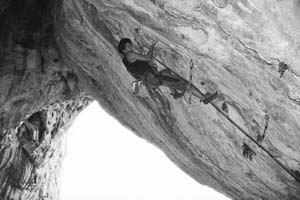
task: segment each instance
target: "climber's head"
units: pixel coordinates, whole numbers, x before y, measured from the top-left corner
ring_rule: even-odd
[[[122,38],[119,43],[118,46],[118,50],[120,54],[124,55],[128,52],[133,50],[132,45],[132,43],[130,39],[128,38]]]

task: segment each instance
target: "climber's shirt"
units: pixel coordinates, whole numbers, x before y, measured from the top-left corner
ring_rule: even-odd
[[[135,62],[131,63],[124,57],[123,60],[123,62],[126,67],[126,68],[132,76],[138,79],[141,79],[148,71],[152,70],[152,68],[149,63],[150,62],[146,61],[136,60]]]

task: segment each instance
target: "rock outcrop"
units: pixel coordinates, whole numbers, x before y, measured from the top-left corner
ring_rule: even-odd
[[[180,168],[200,183],[211,187],[233,199],[288,199],[293,200],[300,199],[300,133],[300,108],[300,86],[299,49],[300,4],[298,0],[283,1],[269,0],[260,1],[250,0],[207,0],[203,1],[189,0],[123,0],[119,1],[99,0],[73,0],[39,1],[1,0],[0,36],[0,123],[1,135],[0,196],[4,199],[24,199],[32,195],[31,199],[58,199],[58,189],[51,178],[40,180],[39,177],[49,175],[50,171],[59,167],[60,157],[63,147],[56,148],[64,131],[78,112],[93,99],[97,100],[107,111],[135,133],[160,148]],[[136,50],[145,51],[153,38],[158,38],[159,42],[155,50],[155,57],[181,76],[188,79],[191,59],[194,64],[192,83],[203,92],[217,91],[220,95],[213,102],[214,106],[202,104],[195,98],[189,103],[187,94],[184,98],[173,100],[167,88],[162,87],[153,91],[143,87],[138,95],[131,94],[132,77],[128,74],[116,49],[118,42],[123,37],[130,37]],[[51,158],[48,148],[56,150]],[[159,69],[163,69],[163,65],[156,63]],[[244,134],[237,126],[245,131]]]
[[[53,21],[51,11],[51,5],[46,1],[12,1],[10,5],[0,1],[0,5],[7,5],[0,8],[6,11],[1,14],[0,31],[0,131],[0,199],[6,200],[19,199],[59,199],[59,171],[65,148],[63,134],[71,124],[73,118],[91,102],[92,98],[80,91],[77,77],[73,70],[63,63],[58,50],[53,33]]]

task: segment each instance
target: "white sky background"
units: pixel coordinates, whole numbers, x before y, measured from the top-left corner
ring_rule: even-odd
[[[168,159],[162,151],[135,135],[124,127],[116,120],[105,112],[96,102],[92,102],[77,118],[69,130],[67,141],[67,151],[61,175],[61,200],[167,200],[230,200],[223,195],[205,186],[201,185],[187,175]]]

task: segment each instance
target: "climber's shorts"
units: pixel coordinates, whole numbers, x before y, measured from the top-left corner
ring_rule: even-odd
[[[169,76],[161,71],[159,73],[157,70],[153,69],[151,69],[144,74],[143,79],[143,80],[149,88],[153,89],[158,87],[162,85],[167,86],[173,88],[177,90],[184,91],[186,90],[187,83],[179,78],[174,78],[176,77]]]
[[[147,71],[143,77],[143,80],[150,89],[151,87],[151,89],[159,87],[161,84],[162,86],[162,77],[160,73],[158,71],[154,70],[151,70]]]

